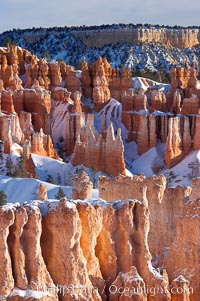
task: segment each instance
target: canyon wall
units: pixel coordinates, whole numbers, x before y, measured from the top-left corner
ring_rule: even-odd
[[[98,200],[90,202],[70,202],[65,199],[51,203],[45,201],[31,204],[21,208],[16,205],[12,206],[5,206],[0,208],[1,221],[0,242],[0,256],[6,258],[0,271],[0,296],[7,300],[16,300],[20,297],[22,301],[29,296],[38,300],[57,300],[70,301],[75,299],[80,300],[120,300],[126,298],[133,300],[138,300],[138,296],[135,292],[140,293],[140,300],[152,301],[169,300],[186,300],[195,301],[199,298],[198,285],[198,263],[193,274],[189,274],[192,268],[190,260],[198,261],[198,255],[184,262],[176,256],[183,256],[181,252],[181,243],[175,234],[176,248],[165,259],[160,254],[164,241],[171,247],[168,236],[161,239],[158,229],[155,234],[155,226],[151,231],[151,220],[156,219],[156,213],[151,216],[152,207],[160,206],[158,210],[166,207],[156,199],[159,191],[160,201],[166,195],[168,203],[171,197],[162,189],[155,187],[156,180],[152,179],[146,182],[138,196],[141,200],[118,201],[113,203]],[[184,213],[182,222],[179,210],[184,202],[184,194],[183,189],[177,188],[174,192],[180,199],[175,211],[174,220],[178,229],[184,226],[189,211],[190,215],[197,214],[191,203],[187,203],[188,208]],[[161,271],[152,267],[151,260],[157,254]],[[162,225],[171,218],[169,207]],[[198,226],[199,220],[196,216],[194,224],[198,235]],[[184,243],[186,247],[190,247],[185,233]],[[184,283],[185,289],[183,293],[179,292]],[[156,239],[152,246],[152,233]],[[177,261],[176,268],[170,261]],[[160,238],[160,243],[157,247],[156,241]],[[152,204],[148,205],[147,196]],[[191,284],[193,292],[188,290]],[[197,254],[194,246],[193,254]],[[137,197],[136,190],[133,198]],[[170,284],[174,289],[170,291]]]
[[[140,156],[157,145],[158,140],[166,144],[164,156],[166,167],[170,168],[179,163],[192,149],[199,150],[199,131],[200,93],[196,70],[192,68],[172,68],[170,72],[171,85],[166,93],[163,86],[158,85],[154,82],[147,79],[136,78],[137,88],[129,68],[123,68],[120,73],[116,68],[112,68],[106,59],[99,57],[95,63],[89,65],[84,60],[82,64],[82,72],[77,72],[72,66],[68,66],[65,62],[53,62],[49,63],[43,59],[39,59],[34,55],[30,56],[27,52],[15,46],[9,46],[0,52],[1,59],[0,78],[0,108],[1,112],[0,119],[0,139],[5,142],[4,149],[7,154],[12,153],[12,143],[17,143],[23,147],[26,139],[32,143],[32,152],[41,155],[57,158],[55,148],[57,148],[61,157],[72,156],[72,165],[84,164],[96,171],[102,171],[113,176],[120,174],[125,175],[124,153],[123,142],[135,141],[137,145],[137,152]],[[94,116],[100,121],[92,121],[88,126],[88,116]],[[113,136],[108,128],[113,122],[115,134]],[[120,127],[122,131],[122,136],[119,132]]]
[[[105,45],[118,43],[122,42],[126,42],[131,44],[148,43],[154,42],[163,44],[169,47],[173,47],[182,48],[192,47],[198,45],[200,41],[200,34],[199,29],[176,29],[148,28],[120,28],[122,29],[94,30],[77,31],[72,32],[75,37],[80,39],[89,47],[97,47],[99,48]]]
[[[72,157],[71,163],[75,166],[83,164],[88,167],[95,171],[101,171],[113,176],[122,175],[126,175],[125,165],[124,158],[124,149],[123,142],[121,136],[121,131],[119,128],[115,138],[114,131],[112,123],[106,131],[105,138],[103,138],[101,132],[100,134],[96,134],[93,126],[88,125],[83,128],[80,134],[77,139]]]
[[[151,178],[146,178],[143,176],[134,176],[133,178],[125,177],[118,177],[113,179],[104,177],[100,177],[98,186],[99,190],[99,197],[110,202],[118,199],[125,200],[135,198],[142,201],[146,195],[149,204],[150,222],[150,229],[148,239],[149,248],[152,255],[152,262],[155,267],[168,270],[167,271],[170,282],[181,273],[186,279],[190,281],[190,285],[194,289],[194,293],[190,296],[190,300],[199,300],[199,289],[198,285],[200,276],[199,261],[199,225],[200,221],[199,202],[199,179],[192,180],[192,187],[188,187],[178,186],[174,188],[167,187],[165,176],[155,176]],[[180,299],[171,299],[175,301]]]

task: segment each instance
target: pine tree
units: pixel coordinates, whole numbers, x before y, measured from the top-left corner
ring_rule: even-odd
[[[3,164],[3,143],[4,142],[0,141],[0,164]]]
[[[64,197],[65,197],[65,195],[64,190],[60,187],[59,186],[58,192],[55,196],[55,198],[60,200],[61,199]]]
[[[56,145],[57,151],[58,154],[60,158],[64,159],[65,157],[65,153],[66,149],[65,151],[64,139],[61,135]]]
[[[46,182],[53,184],[55,184],[55,182],[53,178],[49,173],[47,176]]]
[[[7,196],[5,192],[1,190],[0,191],[0,206],[2,206],[6,204],[7,202]]]
[[[5,47],[6,47],[10,44],[11,44],[12,41],[10,37],[5,37],[2,44],[4,48]]]
[[[0,169],[2,172],[3,168],[3,143],[4,142],[0,141]]]
[[[22,154],[21,156],[17,158],[17,163],[14,170],[13,176],[16,177],[26,177],[26,172],[24,160],[24,156]]]
[[[9,176],[13,176],[14,169],[14,165],[12,161],[10,154],[6,159],[6,165],[5,163],[6,171],[6,175]]]
[[[58,172],[56,180],[57,184],[60,185],[61,183],[61,176],[59,172]]]

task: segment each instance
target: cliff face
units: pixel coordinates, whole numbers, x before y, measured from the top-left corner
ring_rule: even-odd
[[[105,138],[103,138],[101,133],[96,135],[93,125],[87,124],[82,130],[78,136],[75,146],[71,162],[75,166],[82,164],[97,171],[102,171],[110,175],[115,176],[119,174],[126,175],[125,167],[124,156],[123,157],[124,148],[120,129],[118,130],[116,138],[114,134],[113,125],[111,124],[106,131]]]
[[[149,301],[172,300],[185,300],[196,301],[200,297],[198,288],[199,278],[199,258],[198,249],[200,244],[199,237],[199,208],[196,204],[196,196],[199,183],[194,181],[192,188],[166,188],[166,182],[164,177],[155,177],[147,179],[143,177],[132,178],[104,179],[99,185],[100,192],[107,192],[105,199],[110,200],[115,198],[108,195],[108,189],[110,193],[121,187],[116,194],[123,198],[133,198],[138,200],[107,202],[95,200],[90,203],[77,201],[69,202],[65,199],[51,203],[46,201],[29,205],[21,208],[5,206],[0,208],[1,219],[0,248],[0,256],[6,258],[0,271],[0,294],[5,296],[5,300],[13,300],[20,294],[22,300],[31,293],[33,297],[37,292],[37,299],[47,298],[47,291],[49,300],[73,300],[77,298],[81,300],[121,300],[121,298],[131,298],[138,301],[135,292],[139,294],[141,300]],[[152,267],[151,260],[156,268],[160,268],[161,272]]]
[[[148,238],[148,242],[153,262],[156,267],[162,267],[161,270],[166,268],[170,283],[174,279],[178,277],[178,273],[182,274],[190,283],[190,287],[193,292],[189,298],[185,296],[186,300],[198,300],[199,296],[198,284],[199,274],[199,265],[194,263],[199,261],[198,249],[199,243],[199,236],[197,226],[200,222],[200,218],[198,205],[199,201],[199,180],[193,181],[192,186],[187,188],[180,186],[173,188],[166,188],[166,179],[162,176],[157,176],[147,179],[142,176],[134,176],[132,179],[127,177],[120,177],[113,179],[108,179],[104,177],[100,178],[99,183],[99,189],[100,197],[108,201],[116,200],[116,197],[122,200],[129,198],[136,198],[141,201],[146,196],[149,202],[150,222],[150,230]],[[171,300],[184,300],[182,296],[173,296]],[[182,284],[186,283],[185,279]],[[188,221],[192,219],[191,223]]]
[[[120,204],[118,209],[107,206],[103,209],[97,205],[94,207],[88,204],[79,204],[76,206],[63,200],[54,208],[49,207],[41,222],[41,214],[37,207],[28,207],[20,209],[4,209],[2,218],[7,220],[9,214],[12,218],[8,224],[4,224],[6,231],[4,243],[8,251],[6,240],[9,232],[8,242],[11,258],[5,248],[3,255],[6,254],[8,261],[1,271],[0,277],[1,283],[1,294],[7,296],[9,300],[24,290],[24,297],[28,292],[28,288],[36,293],[38,289],[41,294],[45,288],[49,288],[51,300],[56,300],[58,296],[52,294],[53,290],[50,291],[54,284],[64,289],[68,286],[72,286],[73,290],[64,293],[60,290],[58,295],[60,300],[72,300],[76,297],[80,300],[85,300],[85,298],[92,300],[105,300],[105,291],[104,283],[111,284],[116,278],[120,271],[127,273],[138,269],[144,278],[146,283],[151,283],[154,287],[157,283],[163,286],[167,285],[160,274],[160,281],[156,277],[149,269],[147,261],[150,257],[146,239],[148,231],[147,223],[148,221],[148,210],[145,204],[133,202],[128,202]],[[106,261],[106,254],[110,255],[113,260],[108,265]],[[121,239],[131,247],[122,249]],[[109,229],[106,220],[112,217]],[[138,243],[137,248],[134,248],[134,241]],[[26,244],[32,247],[23,249]],[[41,247],[39,242],[40,240],[42,230]],[[60,236],[60,228],[63,232]],[[122,260],[126,255],[126,261]],[[113,263],[116,268],[113,271]],[[103,241],[106,243],[105,250]],[[112,265],[112,270],[108,267]],[[14,280],[16,285],[14,290]],[[109,295],[113,295],[112,290]],[[132,254],[132,248],[135,249]],[[4,283],[7,278],[7,284]],[[142,214],[143,218],[139,219]],[[113,251],[109,254],[109,250]],[[164,296],[164,300],[168,300]]]
[[[199,29],[163,29],[149,28],[151,29],[143,28],[136,28],[130,29],[124,28],[126,29],[120,29],[98,30],[93,30],[73,32],[73,35],[77,38],[81,39],[88,47],[101,47],[108,44],[114,44],[122,42],[127,42],[131,44],[148,43],[155,42],[160,43],[166,45],[170,47],[184,48],[191,47],[198,45],[200,41],[200,36]]]
[[[141,155],[157,145],[157,139],[166,144],[166,150],[164,156],[166,166],[170,168],[180,162],[191,149],[198,150],[198,132],[199,122],[198,117],[200,110],[200,93],[196,70],[192,68],[172,68],[170,72],[171,84],[170,90],[166,94],[160,89],[154,89],[155,82],[146,79],[136,78],[136,84],[142,89],[135,89],[134,82],[129,68],[123,68],[121,75],[116,68],[112,68],[106,59],[98,58],[96,62],[88,66],[86,62],[82,62],[82,73],[67,65],[63,62],[57,63],[48,63],[43,59],[38,59],[35,55],[30,56],[16,47],[12,46],[1,52],[0,85],[0,108],[2,113],[0,117],[0,137],[4,142],[4,150],[6,154],[12,153],[12,143],[17,143],[23,147],[26,139],[32,143],[31,152],[41,155],[56,158],[55,147],[62,143],[63,155],[69,156],[73,154],[72,159],[72,165],[83,164],[98,171],[102,171],[114,176],[125,174],[124,153],[122,140],[129,142],[133,141],[137,142],[137,153]],[[113,121],[115,133],[119,127],[123,132],[122,138],[119,130],[115,139],[108,127]],[[88,116],[96,116],[101,125],[93,121],[88,125]],[[94,131],[94,124],[98,130]],[[127,132],[123,131],[125,125]],[[147,92],[144,87],[148,87]]]

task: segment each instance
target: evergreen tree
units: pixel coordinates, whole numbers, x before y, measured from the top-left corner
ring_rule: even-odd
[[[56,145],[57,151],[58,154],[60,158],[64,159],[65,157],[65,153],[66,149],[65,151],[64,139],[61,135]]]
[[[59,186],[58,192],[55,196],[55,198],[60,200],[61,198],[65,197],[65,195],[64,190],[60,187]]]
[[[5,192],[1,190],[0,191],[0,206],[2,206],[6,204],[7,202],[7,196]]]
[[[14,170],[13,176],[18,177],[26,177],[26,172],[24,160],[24,156],[22,154],[21,156],[17,158],[17,163]]]
[[[0,141],[0,164],[3,164],[3,143],[4,142]]]
[[[49,173],[47,176],[47,178],[46,182],[53,184],[55,184],[55,182],[53,178]]]
[[[12,41],[10,37],[8,37],[8,36],[4,38],[3,43],[2,42],[3,47],[7,47],[10,43],[11,44]]]
[[[57,184],[60,185],[61,183],[61,176],[59,172],[58,172],[56,180]]]
[[[14,169],[14,165],[12,161],[10,154],[8,157],[7,155],[5,167],[6,167],[6,175],[9,176],[13,176]]]
[[[0,171],[4,170],[3,169],[3,143],[4,142],[0,141]]]

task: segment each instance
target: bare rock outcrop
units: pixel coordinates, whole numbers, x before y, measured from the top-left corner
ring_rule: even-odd
[[[43,184],[41,183],[38,188],[38,200],[47,200],[48,199],[47,192],[47,187]]]
[[[6,296],[10,294],[14,287],[14,281],[12,271],[12,266],[8,248],[7,241],[9,233],[9,228],[14,222],[14,213],[12,209],[8,207],[0,207],[0,255],[1,259],[0,280],[0,296]]]
[[[65,86],[69,92],[70,91],[72,94],[72,99],[74,99],[74,92],[79,91],[77,92],[82,92],[81,84],[80,80],[76,74],[75,68],[71,66],[67,66],[66,69]]]
[[[45,135],[43,132],[42,128],[41,128],[39,133],[35,133],[32,135],[31,146],[31,152],[42,156],[47,156],[51,158],[58,158],[58,156],[53,146],[53,144],[50,135]]]
[[[123,93],[122,94],[120,90],[121,80],[119,74],[119,72],[117,68],[113,68],[109,78],[109,87],[111,95],[111,97],[115,99],[120,100]]]
[[[26,290],[28,285],[28,282],[25,267],[25,254],[22,245],[21,241],[21,237],[23,232],[23,229],[25,225],[28,221],[28,216],[27,212],[25,208],[18,208],[15,212],[15,217],[14,224],[11,226],[9,235],[8,239],[8,243],[10,251],[10,254],[12,262],[13,275],[15,282],[15,286],[20,289],[22,290]]]
[[[43,254],[48,270],[51,275],[54,282],[55,283],[61,286],[70,286],[73,288],[66,294],[62,294],[60,291],[60,300],[67,301],[74,300],[75,296],[79,300],[83,300],[88,299],[96,301],[100,301],[101,298],[92,285],[87,272],[87,263],[80,245],[81,229],[81,221],[77,210],[75,206],[71,206],[66,203],[66,205],[62,204],[56,207],[56,210],[50,211],[43,219],[43,233],[42,242]],[[64,232],[60,236],[60,226]],[[59,220],[59,227],[55,227],[55,226]],[[56,256],[52,255],[56,253]]]
[[[37,290],[38,285],[40,287],[43,285],[49,286],[53,286],[53,282],[44,262],[42,255],[40,244],[40,240],[42,232],[42,217],[39,208],[34,206],[27,206],[26,209],[28,216],[28,220],[24,228],[21,239],[24,250],[25,256],[25,267],[28,283],[32,290]]]
[[[1,95],[1,111],[9,115],[15,113],[15,111],[13,103],[13,99],[12,97],[13,93],[10,91],[2,91],[0,97]]]
[[[135,28],[115,28],[107,30],[95,30],[85,31],[81,31],[73,32],[74,36],[80,39],[89,47],[97,47],[99,48],[105,45],[112,44],[116,44],[122,42],[126,42],[130,44],[149,43],[153,42],[157,42],[163,44],[167,47],[189,48],[199,44],[199,29],[187,29],[183,28],[178,30],[174,28],[147,28],[143,27]]]
[[[193,146],[194,150],[198,150],[200,147],[200,131],[199,133],[200,129],[200,117],[198,116],[196,116],[195,119],[194,133]]]
[[[92,94],[95,107],[96,111],[99,111],[104,105],[106,103],[111,99],[109,87],[108,89],[108,81],[105,72],[104,68],[104,64],[101,58],[99,58],[93,67],[95,74],[93,78],[93,94]]]
[[[81,137],[79,136],[76,142],[73,155],[71,161],[74,166],[78,165],[83,164],[88,167],[90,167],[97,171],[102,171],[110,175],[116,176],[119,174],[125,175],[125,165],[123,155],[124,150],[120,129],[119,129],[115,138],[112,123],[107,130],[105,141],[100,133],[96,138],[94,130],[88,125],[85,129],[85,134]]]
[[[168,136],[166,144],[166,148],[164,157],[167,167],[170,168],[175,165],[182,160],[184,155],[182,146],[182,142],[180,126],[180,119],[177,117],[173,118],[170,118],[169,121],[169,125]]]
[[[139,91],[139,92],[136,96],[135,94],[134,103],[134,109],[135,111],[146,110],[147,106],[147,98],[143,91]]]
[[[74,177],[74,187],[72,190],[72,199],[77,200],[75,199],[80,199],[82,200],[87,199],[91,199],[92,197],[92,193],[93,185],[87,173],[82,170]]]
[[[181,274],[180,276],[173,280],[172,285],[173,285],[173,289],[174,293],[172,293],[172,301],[174,300],[177,301],[185,300],[186,301],[190,301],[190,290],[189,285],[190,285],[189,281],[185,279]]]
[[[199,256],[198,252],[199,242],[199,200],[196,200],[198,183],[194,182],[192,189],[179,186],[175,188],[166,188],[166,179],[162,176],[147,179],[141,176],[131,180],[127,177],[119,180],[107,179],[108,185],[100,188],[115,190],[122,180],[121,187],[121,196],[119,188],[119,196],[126,201],[108,202],[96,200],[91,203],[73,200],[69,202],[65,200],[53,202],[43,201],[38,204],[34,203],[23,208],[6,206],[0,208],[2,224],[0,256],[6,256],[0,275],[1,287],[1,294],[13,299],[16,293],[16,288],[23,290],[25,295],[30,287],[34,293],[39,286],[42,293],[45,287],[51,287],[69,288],[65,291],[59,291],[59,299],[64,300],[72,300],[76,297],[80,300],[90,299],[99,301],[108,299],[113,301],[124,299],[156,301],[185,300],[196,301],[199,297],[198,283],[199,279]],[[52,294],[48,300],[57,300],[57,294]],[[22,301],[26,297],[20,297]]]
[[[130,271],[126,273],[119,273],[116,279],[112,284],[110,287],[109,294],[109,300],[113,301],[128,300],[131,298],[131,300],[134,300],[147,301],[147,296],[146,291],[145,284],[143,280],[138,273],[136,267],[132,266]]]
[[[157,137],[156,136],[156,123],[155,116],[153,115],[143,115],[143,114],[139,116],[139,120],[138,139],[137,138],[138,146],[138,154],[140,155],[144,153],[150,149],[151,148],[156,146]]]
[[[150,105],[151,103],[149,110],[155,111],[154,110],[158,111],[165,112],[167,111],[166,104],[166,98],[164,93],[159,90],[155,90],[154,92],[153,90],[150,96]]]
[[[178,186],[175,188],[167,188],[164,176],[154,177],[147,179],[141,176],[137,176],[132,179],[128,178],[107,179],[102,177],[99,183],[100,196],[109,201],[115,200],[117,194],[122,200],[135,197],[140,200],[142,197],[142,189],[147,186],[146,195],[149,201],[150,221],[150,230],[148,240],[153,262],[157,268],[161,267],[165,267],[167,271],[171,288],[168,287],[167,290],[172,293],[172,300],[198,300],[199,296],[198,287],[198,281],[194,280],[199,277],[199,268],[198,263],[199,257],[198,253],[199,239],[199,232],[198,228],[199,222],[199,208],[198,179],[193,180],[192,188]],[[173,282],[174,278],[177,278],[176,283]],[[180,280],[185,278],[185,281]],[[141,277],[143,275],[139,273]]]
[[[194,95],[189,98],[184,98],[183,103],[182,109],[181,113],[186,115],[189,114],[200,114],[200,103],[199,99],[197,95]]]
[[[86,61],[84,60],[81,65],[81,69],[82,71],[80,80],[81,82],[83,93],[83,95],[87,98],[91,98],[92,96],[92,85],[91,72]]]
[[[92,205],[88,204],[83,204],[79,203],[77,208],[81,221],[82,230],[82,234],[80,240],[81,247],[83,251],[83,254],[87,262],[87,269],[88,275],[93,286],[98,288],[98,290],[102,298],[102,300],[106,300],[105,291],[104,293],[105,282],[102,275],[100,268],[100,264],[95,252],[97,244],[97,239],[102,229],[102,210],[100,206],[93,207]]]
[[[26,177],[31,178],[35,177],[35,165],[32,158],[31,153],[31,142],[29,140],[25,140],[23,147],[23,155],[25,163],[24,164],[26,172]]]

